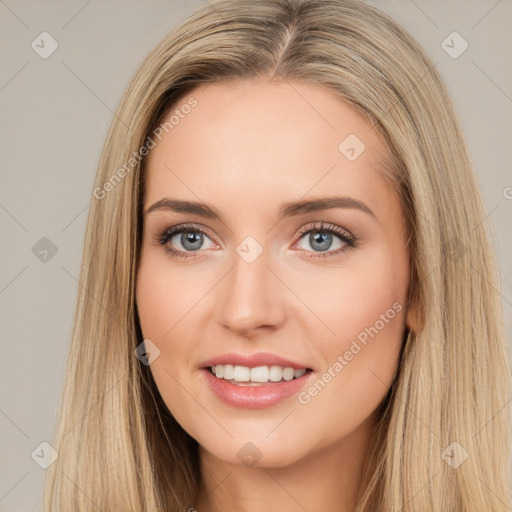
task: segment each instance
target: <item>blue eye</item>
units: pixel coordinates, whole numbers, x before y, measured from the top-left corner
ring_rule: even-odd
[[[334,225],[321,223],[306,226],[300,230],[297,236],[300,240],[309,234],[307,241],[314,250],[305,252],[312,252],[315,254],[306,257],[311,258],[323,258],[334,256],[358,245],[356,237],[344,229]],[[199,252],[203,246],[205,239],[211,242],[211,246],[205,249],[211,248],[215,245],[208,235],[209,232],[199,225],[191,224],[171,226],[157,235],[154,239],[155,243],[160,246],[174,258],[183,259],[197,256],[193,253]],[[337,241],[342,245],[335,250],[327,250],[337,238]],[[173,239],[177,240],[183,249],[176,249],[170,243]]]
[[[155,238],[155,242],[164,248],[164,250],[174,257],[178,258],[186,258],[195,256],[193,253],[198,251],[203,244],[205,237],[207,237],[206,230],[199,226],[193,224],[189,225],[179,225],[166,229]],[[177,250],[169,246],[169,243],[180,234],[179,241],[184,250]]]
[[[305,235],[309,235],[307,239],[310,247],[318,249],[319,252],[314,251],[314,255],[306,256],[309,258],[325,258],[337,255],[349,249],[357,246],[358,242],[356,237],[344,229],[334,225],[328,224],[320,223],[317,225],[310,225],[306,226],[299,231],[298,235],[301,240]],[[342,246],[335,250],[328,250],[333,242],[333,239],[337,239],[342,242]]]

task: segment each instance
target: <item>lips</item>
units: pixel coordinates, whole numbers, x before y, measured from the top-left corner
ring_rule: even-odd
[[[261,353],[249,355],[231,353],[215,357],[203,362],[200,368],[201,374],[211,392],[224,403],[237,408],[259,409],[275,405],[298,393],[310,380],[314,372],[308,365],[269,353]],[[299,376],[289,380],[285,379],[275,382],[257,384],[250,382],[237,382],[218,377],[212,373],[212,368],[220,365],[225,367],[229,365],[252,368],[278,366],[296,370]]]

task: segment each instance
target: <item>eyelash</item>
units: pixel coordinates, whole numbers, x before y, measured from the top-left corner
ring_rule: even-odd
[[[296,233],[299,240],[306,234],[313,232],[328,233],[338,236],[345,244],[342,248],[334,251],[315,252],[315,256],[307,256],[307,258],[318,259],[323,259],[337,255],[358,246],[358,239],[353,235],[347,231],[337,226],[323,223],[308,224]],[[160,246],[173,257],[179,259],[185,259],[196,256],[194,253],[203,251],[179,251],[171,248],[166,244],[177,234],[187,232],[200,233],[210,238],[209,231],[198,225],[192,224],[181,224],[165,229],[152,238],[156,245]]]

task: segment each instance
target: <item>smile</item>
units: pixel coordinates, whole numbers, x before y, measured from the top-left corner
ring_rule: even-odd
[[[279,404],[302,390],[316,373],[309,369],[293,369],[289,367],[269,366],[250,367],[231,365],[216,365],[200,369],[201,375],[205,380],[205,384],[215,397],[225,404],[235,408],[256,409],[262,409]],[[260,381],[253,381],[253,370],[255,379]],[[230,378],[231,375],[240,379]]]
[[[254,385],[259,385],[270,382],[275,383],[289,381],[303,376],[308,370],[305,368],[299,369],[295,369],[291,367],[284,367],[276,365],[268,366],[268,365],[253,367],[225,364],[226,365],[219,364],[210,367],[210,372],[219,379],[224,379],[232,384],[249,386]]]

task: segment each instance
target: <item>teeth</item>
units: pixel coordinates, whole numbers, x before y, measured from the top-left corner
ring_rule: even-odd
[[[294,377],[295,369],[291,368],[285,368],[282,372],[283,379],[286,381],[289,381],[293,379]]]
[[[234,366],[232,365],[216,365],[219,366],[224,366],[224,378],[227,380],[232,380],[234,377]]]
[[[250,368],[251,367],[228,365],[216,365],[211,367],[212,373],[218,378],[222,378],[226,380],[233,380],[236,382],[249,382],[262,383],[273,382],[288,381],[302,376],[306,373],[307,369],[296,369],[289,367],[283,367],[275,365],[271,366],[262,366]]]
[[[268,366],[259,366],[261,367],[256,367],[251,369],[250,381],[254,382],[264,382],[262,383],[268,382],[269,376],[269,370]]]
[[[251,369],[247,367],[241,366],[235,366],[234,369],[234,374],[233,378],[235,381],[242,382],[247,382],[251,380]]]
[[[269,380],[273,382],[279,382],[283,377],[283,371],[282,367],[276,366],[271,366],[269,372]]]

